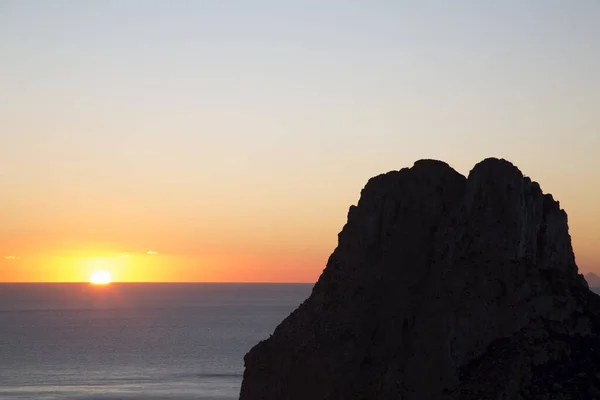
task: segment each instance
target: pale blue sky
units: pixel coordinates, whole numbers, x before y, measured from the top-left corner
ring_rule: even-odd
[[[146,214],[160,215],[159,221],[147,227],[207,238],[221,226],[224,218],[243,226],[236,240],[243,242],[260,229],[270,229],[270,235],[258,236],[257,248],[273,239],[294,235],[278,232],[281,219],[303,231],[320,230],[316,240],[306,233],[304,248],[330,252],[350,206],[369,176],[411,165],[418,158],[442,158],[464,174],[484,156],[508,157],[562,201],[570,216],[575,240],[587,269],[600,262],[600,253],[591,247],[599,241],[600,163],[600,2],[596,0],[418,1],[54,1],[0,1],[0,183],[8,194],[0,199],[3,236],[40,234],[89,237],[111,242],[113,232],[96,221],[86,230],[77,225],[83,216],[102,207],[101,219],[136,225]],[[69,226],[56,233],[58,221],[73,221]],[[220,233],[221,242],[231,239],[227,233]]]

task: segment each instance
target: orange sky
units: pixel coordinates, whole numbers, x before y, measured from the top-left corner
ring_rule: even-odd
[[[215,2],[203,8],[200,2],[145,3],[127,2],[72,3],[63,9],[48,3],[8,2],[0,4],[0,150],[0,281],[87,281],[94,269],[107,269],[117,281],[316,281],[334,247],[351,203],[355,204],[366,181],[374,175],[412,165],[419,158],[443,159],[464,175],[481,159],[492,156],[508,158],[558,199],[567,211],[578,265],[583,272],[600,272],[600,156],[600,41],[600,2],[541,4],[531,1],[472,4],[437,2],[435,7],[398,3],[324,6],[262,0],[255,2]]]

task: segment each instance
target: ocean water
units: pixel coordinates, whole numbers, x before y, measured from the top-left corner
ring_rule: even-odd
[[[272,333],[276,325],[309,296],[312,285],[300,284],[135,284],[115,283],[104,287],[86,284],[0,284],[0,399],[65,399],[69,400],[166,399],[238,399],[243,371],[243,356],[252,346]]]

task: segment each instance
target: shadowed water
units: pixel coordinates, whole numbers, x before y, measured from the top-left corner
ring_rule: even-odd
[[[272,333],[274,327],[309,295],[312,285],[292,284],[113,284],[103,287],[86,284],[0,284],[0,399],[111,399],[234,399],[238,397],[243,371],[243,356],[252,346]]]

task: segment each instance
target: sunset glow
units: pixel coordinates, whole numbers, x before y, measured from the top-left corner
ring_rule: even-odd
[[[111,277],[111,276],[108,272],[100,270],[96,271],[94,271],[90,277],[90,283],[97,285],[106,285],[112,282]]]
[[[569,231],[580,272],[600,272],[600,133],[600,46],[600,1],[574,2],[477,2],[477,7],[440,1],[435,7],[422,2],[360,2],[348,7],[338,3],[269,2],[72,2],[61,8],[50,2],[0,2],[0,105],[0,149],[4,149],[0,169],[0,280],[10,282],[89,282],[94,271],[106,271],[114,282],[316,282],[336,244],[351,205],[356,204],[368,179],[377,175],[411,166],[417,159],[430,158],[444,160],[465,177],[476,163],[488,157],[506,158],[538,182],[544,192],[551,193],[568,215]]]

